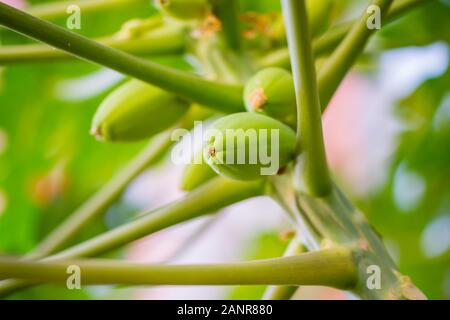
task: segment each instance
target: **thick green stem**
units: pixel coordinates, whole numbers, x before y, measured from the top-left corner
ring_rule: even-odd
[[[72,258],[94,256],[99,255],[120,247],[144,236],[161,230],[166,228],[218,210],[229,205],[251,197],[263,194],[264,181],[248,182],[235,181],[220,177],[217,177],[189,194],[182,199],[174,203],[153,211],[145,213],[141,218],[67,249],[48,258],[46,260],[70,259]],[[0,296],[6,295],[23,288],[27,287],[30,283],[26,281],[14,280],[6,280],[0,283]]]
[[[288,286],[271,286],[267,288],[263,296],[263,300],[287,300],[291,299],[299,287],[290,285]],[[305,248],[297,239],[293,239],[290,243],[284,254],[285,257],[296,255],[300,254],[305,252]]]
[[[368,29],[367,22],[374,13],[366,10],[360,20],[353,25],[344,39],[330,57],[326,61],[319,71],[318,80],[320,91],[320,97],[323,109],[325,109],[338,87],[347,73],[353,65],[359,56],[363,51],[370,37],[377,29]],[[381,17],[383,18],[393,1],[394,0],[377,0],[372,3],[379,8]]]
[[[423,299],[424,295],[406,278],[401,275],[379,237],[367,221],[363,214],[354,208],[350,202],[335,185],[333,191],[326,197],[317,198],[295,190],[291,182],[291,172],[282,177],[273,177],[272,182],[272,196],[285,208],[289,208],[289,212],[298,217],[300,233],[313,231],[318,237],[317,241],[322,241],[321,245],[326,247],[341,246],[353,247],[355,251],[355,264],[358,269],[358,284],[353,291],[364,299]],[[373,274],[373,268],[379,270],[380,287],[370,287],[370,278]],[[316,245],[305,242],[309,250],[316,250]]]
[[[316,79],[314,59],[312,52],[310,35],[308,24],[305,1],[303,0],[282,0],[289,49],[297,100],[297,134],[299,146],[299,154],[301,158],[302,166],[301,178],[307,191],[312,195],[321,196],[328,194],[331,189],[331,182],[327,165],[324,146],[321,119],[321,110]]]
[[[239,0],[213,0],[214,8],[214,12],[220,19],[222,23],[222,31],[224,35],[225,40],[229,47],[234,50],[240,50],[241,46],[241,39],[240,20],[239,13],[240,15]]]
[[[317,57],[329,53],[334,50],[345,37],[351,28],[357,21],[352,21],[340,24],[332,28],[319,38],[314,41],[312,46],[314,55]],[[394,2],[391,7],[386,18],[383,22],[385,25],[395,20],[407,12],[421,5],[423,5],[436,0],[399,0]],[[289,50],[287,48],[283,48],[268,54],[259,60],[260,67],[274,67],[272,66],[289,68],[290,62]]]
[[[354,287],[356,283],[356,270],[354,266],[352,252],[344,247],[287,257],[248,262],[202,265],[148,265],[102,260],[82,260],[33,262],[9,259],[0,259],[0,275],[42,282],[57,282],[65,284],[68,278],[68,266],[79,266],[81,285],[98,284],[156,285],[299,285],[317,285],[328,286],[345,289]]]
[[[179,53],[184,50],[186,43],[186,34],[180,27],[164,27],[156,29],[141,36],[135,37],[123,37],[113,36],[96,39],[99,43],[130,53],[141,55],[158,55]],[[75,57],[66,52],[43,44],[29,44],[25,45],[20,45],[0,46],[0,64],[6,64],[55,61],[72,59]]]
[[[100,11],[107,9],[115,9],[123,7],[127,7],[138,4],[144,4],[150,2],[147,0],[74,0],[70,1],[61,1],[39,4],[31,6],[24,10],[29,13],[40,18],[45,19],[53,19],[68,15],[67,14],[66,9],[71,5],[75,5],[79,7],[82,11],[84,13]]]
[[[153,63],[113,48],[108,47],[45,21],[39,19],[0,2],[0,24],[34,39],[41,41],[79,57],[99,64],[157,86],[204,105],[226,112],[243,111],[242,86],[222,84],[206,80],[192,74]]]

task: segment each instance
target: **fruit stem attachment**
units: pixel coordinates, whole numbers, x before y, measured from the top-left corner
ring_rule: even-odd
[[[203,79],[190,73],[157,64],[134,56],[116,49],[100,44],[85,37],[69,31],[56,25],[37,18],[0,2],[0,24],[15,31],[70,53],[81,58],[88,60],[149,83],[203,105],[225,112],[235,112],[243,110],[242,93],[243,88],[238,85],[221,84]]]
[[[286,28],[288,44],[295,87],[297,104],[297,135],[298,151],[300,156],[299,161],[302,162],[301,177],[297,178],[303,180],[306,191],[312,195],[319,196],[327,195],[331,190],[331,182],[327,165],[323,138],[321,118],[321,110],[316,78],[314,58],[312,52],[310,34],[308,24],[305,0],[283,0],[282,5]]]
[[[321,251],[280,258],[233,263],[215,264],[167,265],[150,265],[121,262],[106,260],[81,260],[33,262],[14,259],[0,258],[0,274],[7,276],[42,282],[56,282],[65,284],[68,278],[68,266],[79,266],[81,285],[98,284],[157,285],[314,285],[329,286],[344,289],[351,288],[356,285],[356,271],[351,250],[344,248],[336,248]]]

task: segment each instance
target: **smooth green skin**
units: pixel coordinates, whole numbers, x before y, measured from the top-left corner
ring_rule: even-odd
[[[197,152],[194,157],[194,163],[188,164],[184,169],[181,181],[181,189],[185,191],[191,191],[202,185],[206,182],[210,180],[217,175],[215,171],[203,160],[203,150],[200,150],[200,152]]]
[[[158,88],[138,80],[132,79],[125,83],[110,94],[101,104],[94,117],[92,125],[92,133],[96,135],[99,139],[114,142],[126,142],[142,140],[151,137],[173,125],[182,118],[189,108],[189,103],[180,99],[176,96]]]
[[[256,112],[264,114],[274,118],[288,125],[294,129],[296,125],[296,101],[293,78],[289,72],[281,68],[266,68],[254,75],[247,83],[244,90],[244,101],[246,108],[249,112]],[[260,108],[255,109],[251,102],[251,97],[256,90],[262,90],[267,100]]]
[[[164,13],[175,18],[182,20],[188,20],[201,19],[205,17],[210,10],[209,5],[207,0],[156,0],[155,2],[157,7]]]
[[[316,37],[326,31],[330,23],[333,6],[333,0],[307,0],[306,3],[308,15],[310,31],[312,36]]]
[[[261,174],[261,169],[268,166],[261,163],[259,157],[257,163],[253,164],[248,163],[242,164],[232,163],[234,164],[224,163],[219,159],[223,159],[226,163],[227,143],[226,129],[236,130],[241,129],[245,132],[250,129],[255,129],[258,137],[261,129],[267,129],[268,154],[271,155],[271,138],[270,129],[279,129],[279,165],[278,169],[284,166],[289,162],[294,159],[296,146],[296,137],[295,133],[292,129],[280,122],[270,117],[256,113],[244,112],[226,116],[216,121],[210,128],[217,130],[221,135],[213,135],[208,138],[203,154],[205,160],[215,172],[226,177],[237,180],[255,180],[263,178],[267,176]],[[239,151],[245,148],[246,162],[248,162],[249,156],[249,138],[246,134],[244,143],[235,136],[233,142],[235,158]],[[215,148],[215,155],[211,157],[210,152],[211,148]]]

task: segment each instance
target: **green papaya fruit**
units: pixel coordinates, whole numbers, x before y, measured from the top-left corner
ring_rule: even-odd
[[[324,33],[329,26],[331,22],[331,18],[333,6],[333,0],[309,0],[306,2],[308,15],[310,30],[312,37],[316,37]]]
[[[188,20],[201,19],[205,18],[210,11],[210,6],[207,0],[155,0],[156,7],[169,16],[182,20]]]
[[[244,112],[226,116],[216,121],[209,130],[206,139],[206,144],[204,148],[204,159],[217,173],[230,178],[240,180],[253,180],[260,179],[266,176],[277,174],[279,170],[295,157],[296,141],[296,134],[292,129],[279,121],[267,116],[255,113]]]
[[[244,102],[247,110],[251,112],[255,112],[264,114],[274,118],[294,128],[296,127],[296,99],[293,78],[289,72],[281,68],[267,68],[262,70],[255,75],[246,83],[244,91]]]
[[[116,142],[123,142],[136,141],[148,138],[168,128],[173,125],[182,118],[189,108],[189,102],[183,100],[175,95],[138,80],[132,79],[122,85],[105,98],[95,114],[93,119],[91,133],[101,140]]]

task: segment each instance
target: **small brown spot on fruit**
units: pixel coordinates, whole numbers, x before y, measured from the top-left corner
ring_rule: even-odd
[[[90,134],[95,137],[95,138],[99,140],[102,139],[103,139],[102,131],[101,127],[94,127],[90,130]]]
[[[294,238],[296,234],[296,231],[292,229],[287,229],[282,231],[279,236],[282,241],[288,241]]]
[[[216,148],[214,146],[210,146],[208,149],[208,155],[211,157],[215,157],[216,153]]]
[[[285,174],[287,170],[287,166],[284,166],[280,168],[279,169],[277,172],[278,177],[279,176],[284,174],[284,172]]]

